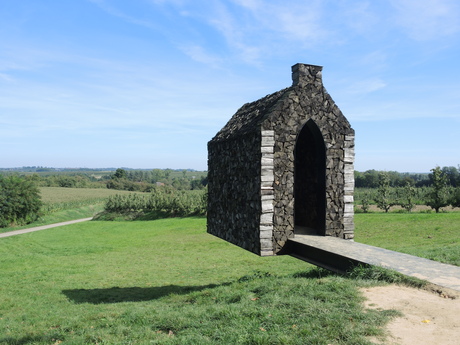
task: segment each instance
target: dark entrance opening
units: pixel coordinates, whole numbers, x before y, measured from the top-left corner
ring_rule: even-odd
[[[317,125],[310,119],[304,126],[300,132],[297,139],[294,152],[295,160],[294,195],[295,206],[294,211],[295,227],[294,232],[298,234],[306,233],[320,235],[325,235],[326,196],[325,187],[326,161],[325,142]]]

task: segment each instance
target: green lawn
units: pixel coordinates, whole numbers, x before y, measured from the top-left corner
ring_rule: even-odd
[[[429,259],[460,266],[460,212],[448,212],[446,213],[381,213],[355,214],[355,241],[409,254],[427,258]]]
[[[397,312],[377,310],[364,310],[358,288],[375,282],[351,279],[327,273],[303,262],[287,256],[261,258],[205,233],[205,218],[178,218],[140,222],[88,222],[0,239],[0,344],[16,345],[35,344],[265,344],[370,344],[366,336],[383,334],[381,327]]]

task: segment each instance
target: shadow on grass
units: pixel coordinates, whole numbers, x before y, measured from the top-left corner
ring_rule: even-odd
[[[62,290],[62,293],[70,300],[78,304],[84,303],[99,304],[113,303],[130,302],[138,302],[154,300],[173,294],[179,295],[207,289],[210,289],[231,284],[232,283],[224,283],[222,284],[212,284],[201,286],[186,286],[170,285],[158,287],[116,287],[101,289],[82,289]]]
[[[190,286],[170,285],[155,287],[115,287],[99,289],[76,289],[62,290],[62,293],[71,301],[78,304],[86,303],[97,304],[103,304],[129,302],[138,302],[154,300],[170,295],[182,295],[207,289],[212,289],[223,286],[228,286],[235,283],[239,283],[271,277],[276,278],[273,274],[257,270],[232,282],[226,282],[219,284],[211,284],[200,286]],[[316,268],[303,272],[299,272],[293,275],[294,278],[302,278],[313,279],[322,278],[331,275],[337,275],[334,273],[320,268]]]
[[[26,336],[19,338],[14,338],[10,337],[0,338],[0,344],[11,345],[24,345],[29,344],[46,343],[51,344],[58,343],[59,335],[51,335],[47,336]]]

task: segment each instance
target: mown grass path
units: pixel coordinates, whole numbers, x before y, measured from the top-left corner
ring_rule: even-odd
[[[11,231],[3,233],[0,233],[0,238],[13,236],[16,235],[43,230],[49,229],[51,228],[63,226],[77,223],[91,220],[92,218],[91,216],[90,218],[86,218],[74,220],[63,222],[52,224],[24,229]]]

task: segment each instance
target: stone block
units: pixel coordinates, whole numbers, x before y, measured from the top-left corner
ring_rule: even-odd
[[[262,231],[261,229],[260,234],[260,238],[263,239],[271,239],[273,235],[273,231],[267,231],[269,230]]]
[[[273,243],[271,238],[269,239],[260,239],[260,243],[261,249],[265,251],[269,250],[273,250]]]
[[[354,196],[352,195],[345,195],[344,197],[344,201],[345,203],[349,203],[353,204],[354,200]]]
[[[345,204],[344,211],[346,213],[353,213],[354,211],[354,205],[352,204],[347,204],[349,203]]]
[[[261,149],[261,153],[263,154],[267,153],[272,154],[274,153],[274,146],[262,146]]]
[[[273,256],[274,254],[273,250],[262,250],[260,254],[260,256],[264,257],[267,256]]]
[[[261,204],[262,208],[262,212],[265,213],[269,212],[273,212],[273,200],[263,200]]]
[[[275,141],[273,137],[262,137],[261,142],[261,147],[274,147],[275,143]]]
[[[266,175],[262,175],[261,177],[261,181],[264,182],[268,181],[273,182],[274,180],[274,175],[272,174],[268,174]]]
[[[270,213],[262,213],[260,217],[260,224],[273,224],[273,212],[268,212]]]
[[[262,167],[266,167],[268,166],[273,167],[273,158],[263,157],[261,159],[261,163]]]
[[[264,188],[270,187],[273,188],[273,180],[271,181],[261,181],[261,187]]]
[[[264,137],[274,137],[275,135],[275,131],[273,130],[261,130],[261,136]]]

